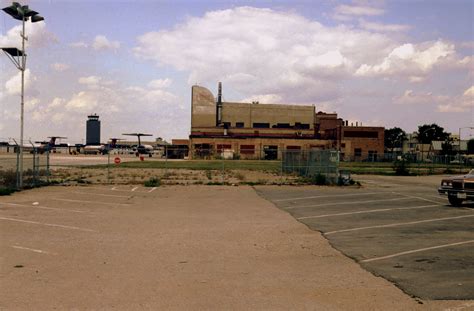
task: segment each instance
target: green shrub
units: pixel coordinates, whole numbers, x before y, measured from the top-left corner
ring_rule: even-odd
[[[14,188],[12,188],[0,187],[0,196],[1,196],[9,195],[16,191]]]
[[[151,177],[149,180],[145,181],[144,186],[147,187],[159,187],[161,184],[161,180],[159,178],[155,177]]]
[[[409,169],[409,160],[403,157],[401,159],[397,159],[393,164],[393,168],[395,172],[396,175],[403,176],[408,176],[410,172]]]
[[[320,173],[317,174],[311,177],[311,184],[318,185],[326,185],[327,183],[327,181],[326,176]]]

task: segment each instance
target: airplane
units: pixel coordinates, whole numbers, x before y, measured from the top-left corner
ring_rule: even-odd
[[[69,147],[69,145],[67,144],[61,144],[57,145],[56,142],[57,139],[67,139],[67,137],[55,136],[51,136],[49,141],[35,141],[35,145],[34,143],[33,146],[34,150],[29,151],[32,153],[36,151],[36,153],[42,154],[46,152],[50,152],[52,151],[54,152],[56,147]]]
[[[124,133],[121,135],[132,136],[137,136],[138,140],[138,144],[133,150],[135,151],[135,155],[138,157],[139,155],[143,155],[147,154],[150,157],[152,157],[153,151],[154,150],[153,146],[149,145],[142,145],[141,142],[141,137],[144,136],[153,136],[152,134],[134,133]]]
[[[123,139],[115,138],[111,138],[109,139],[111,142],[107,144],[93,145],[88,145],[84,146],[83,151],[84,149],[84,154],[104,154],[102,155],[108,154],[111,150],[115,149],[117,145],[116,143],[121,140]]]

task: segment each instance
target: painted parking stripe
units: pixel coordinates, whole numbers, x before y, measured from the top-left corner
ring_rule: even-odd
[[[0,205],[2,204],[7,205],[23,207],[28,207],[36,209],[40,209],[51,210],[61,211],[79,213],[88,213],[87,211],[79,210],[67,209],[57,208],[42,206],[37,206],[23,204],[11,203],[0,203]]]
[[[362,227],[347,229],[332,231],[324,233],[325,235],[329,235],[337,233],[346,232],[356,231],[369,229],[378,228],[383,228],[400,226],[407,225],[422,223],[426,223],[440,221],[465,218],[474,217],[474,215],[467,215],[463,216],[449,217],[443,218],[429,219],[425,220],[410,222],[402,223],[398,223],[383,225],[372,226]]]
[[[405,197],[410,198],[421,200],[433,203],[438,203],[440,202],[428,199],[422,197],[409,195],[401,193],[394,192],[392,193],[397,194]]]
[[[53,198],[53,200],[69,202],[90,203],[93,204],[113,205],[123,205],[128,206],[131,204],[127,203],[121,203],[103,202],[93,201],[77,200],[69,199],[57,198]]]
[[[302,220],[306,219],[323,218],[328,217],[341,216],[357,214],[363,214],[368,213],[381,212],[399,210],[405,210],[416,209],[433,207],[440,206],[444,206],[440,204],[436,204],[434,205],[428,205],[411,207],[393,208],[381,209],[369,210],[365,210],[353,212],[338,213],[321,215],[311,216],[306,216],[297,218],[295,219]]]
[[[83,231],[90,232],[96,232],[96,231],[91,229],[83,228],[72,226],[62,225],[58,224],[44,223],[33,221],[21,219],[4,217],[0,217],[0,220],[12,221],[16,222],[20,222],[25,223],[42,225],[46,226],[57,227],[67,229]]]
[[[338,197],[353,196],[368,195],[381,194],[381,192],[371,192],[367,193],[359,193],[349,194],[329,195],[325,195],[313,196],[303,197],[291,198],[283,199],[273,200],[273,202],[281,202],[288,201],[301,200],[319,198]]]
[[[150,193],[157,189],[157,187],[153,187],[152,189],[147,192]]]
[[[467,241],[454,243],[435,246],[424,248],[413,250],[397,253],[385,256],[372,258],[359,261],[366,263],[366,262],[370,262],[387,259],[400,256],[416,253],[430,250],[443,248],[467,244],[474,243],[474,240],[471,240]]]
[[[93,193],[77,191],[73,191],[73,193],[82,194],[90,195],[101,196],[110,197],[127,198],[131,198],[131,196],[119,195],[105,194]]]
[[[134,187],[131,191],[133,192],[139,188],[140,187]]]
[[[386,199],[371,200],[361,201],[356,201],[336,202],[326,203],[314,205],[307,205],[295,206],[283,207],[286,209],[304,208],[309,207],[318,207],[327,206],[338,205],[359,204],[368,203],[383,202],[394,201],[407,200],[411,198],[405,197],[402,198]]]
[[[12,245],[11,247],[16,249],[25,250],[37,253],[45,254],[49,254],[56,255],[55,253],[52,253],[45,251],[37,249],[29,248],[17,245]]]

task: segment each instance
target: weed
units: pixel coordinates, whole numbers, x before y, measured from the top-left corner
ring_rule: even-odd
[[[159,178],[155,177],[151,177],[146,181],[144,182],[144,186],[147,187],[159,187],[161,184],[161,180]]]

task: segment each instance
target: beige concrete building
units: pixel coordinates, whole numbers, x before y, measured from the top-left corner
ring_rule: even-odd
[[[358,137],[345,137],[345,133],[351,132],[350,127],[345,125],[343,120],[337,118],[337,114],[316,113],[315,106],[301,105],[282,105],[270,104],[222,102],[221,86],[219,83],[219,90],[217,98],[206,88],[199,86],[192,86],[192,107],[190,145],[190,157],[213,157],[220,156],[228,158],[257,159],[278,159],[281,155],[281,151],[287,150],[310,149],[338,149],[346,155],[352,154],[354,149],[360,148],[355,145],[363,144],[365,149],[372,148],[376,152],[383,153],[383,128],[373,128],[369,131],[365,128],[358,126],[357,133],[372,132],[376,134],[362,135],[362,141],[353,139]],[[376,145],[381,142],[381,146],[374,146],[374,137]],[[344,145],[351,149],[346,151]],[[365,141],[366,137],[371,139]]]

